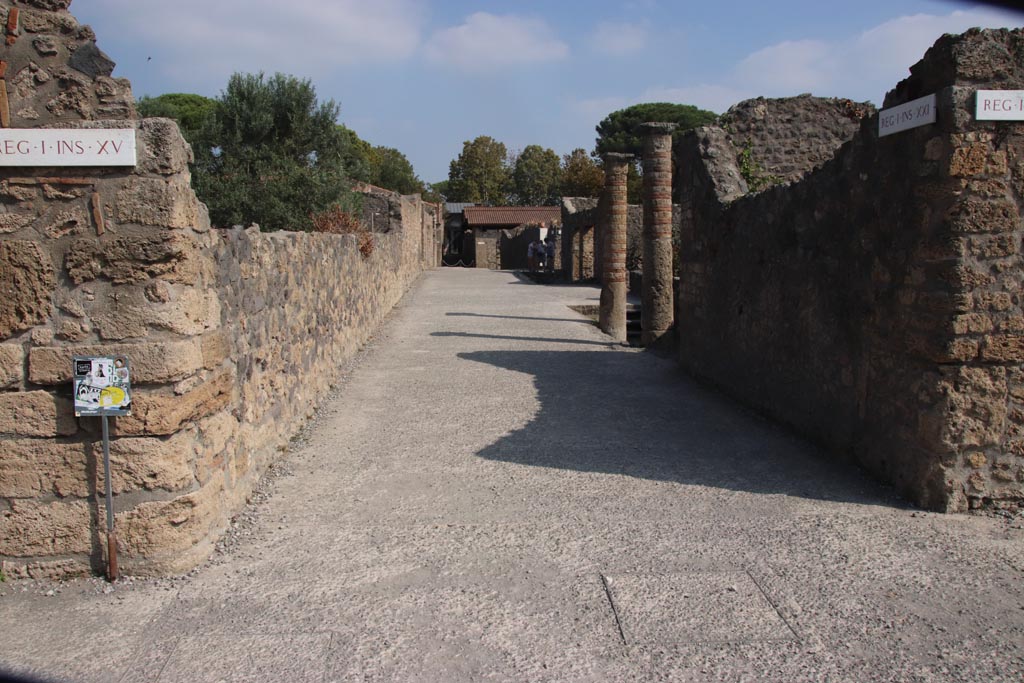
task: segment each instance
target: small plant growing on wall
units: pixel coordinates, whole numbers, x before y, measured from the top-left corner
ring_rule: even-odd
[[[755,193],[782,182],[782,177],[767,172],[759,162],[753,157],[752,144],[748,139],[747,143],[739,153],[737,157],[740,173],[747,185],[750,192]]]
[[[310,216],[314,231],[332,234],[350,234],[357,236],[360,252],[364,258],[370,256],[374,250],[375,244],[373,235],[365,225],[358,218],[336,205],[326,210],[318,213],[314,213]]]

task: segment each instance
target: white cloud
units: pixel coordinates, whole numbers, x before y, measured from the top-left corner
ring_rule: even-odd
[[[646,27],[638,24],[602,22],[596,26],[590,37],[589,41],[594,51],[613,56],[623,56],[641,51],[647,44],[648,33]]]
[[[425,45],[425,54],[431,62],[469,72],[485,72],[500,68],[543,63],[563,59],[569,54],[569,47],[557,37],[549,26],[542,19],[478,12],[469,16],[463,24],[435,32]]]
[[[955,11],[946,15],[920,14],[895,18],[844,40],[829,42],[814,40],[784,42],[761,49],[744,58],[735,68],[732,81],[749,88],[754,86],[760,94],[767,96],[793,95],[803,92],[812,92],[817,95],[850,97],[857,100],[870,99],[880,104],[883,94],[908,75],[908,69],[921,58],[929,47],[944,33],[960,33],[972,27],[994,28],[1021,25],[1020,16],[985,8],[966,11]]]
[[[775,90],[807,92],[817,90],[831,82],[836,66],[834,53],[830,45],[822,41],[804,40],[783,42],[754,52],[738,63],[735,69],[735,77],[740,83],[756,88],[768,87]]]
[[[401,61],[413,56],[420,42],[420,11],[415,0],[376,0],[372,3],[359,0],[291,0],[284,4],[276,0],[105,0],[93,0],[96,6],[92,11],[102,13],[118,30],[137,37],[161,61],[153,67],[180,76],[183,81],[210,80],[224,84],[232,71],[281,71],[305,77],[319,75],[343,67],[372,63]]]

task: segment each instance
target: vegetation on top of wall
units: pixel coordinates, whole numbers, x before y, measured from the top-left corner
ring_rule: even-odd
[[[355,235],[359,241],[359,251],[365,257],[369,257],[375,248],[374,236],[364,223],[351,212],[346,210],[340,206],[336,205],[325,210],[311,215],[310,219],[313,227],[313,231],[331,234],[348,234]]]

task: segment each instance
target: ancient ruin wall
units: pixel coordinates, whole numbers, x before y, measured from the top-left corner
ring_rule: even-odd
[[[865,119],[858,134],[827,163],[797,183],[746,196],[726,131],[708,127],[689,134],[678,158],[683,219],[678,323],[683,366],[861,463],[926,507],[949,510],[1024,499],[1024,312],[1021,299],[1024,178],[1024,126],[1019,123],[974,121],[973,110],[976,89],[1024,89],[1024,36],[1021,31],[977,31],[941,38],[886,99],[886,108],[937,92],[939,122],[879,139],[877,115]]]
[[[3,168],[0,173],[0,556],[10,574],[61,575],[99,568],[106,545],[101,512],[103,483],[97,418],[74,418],[71,401],[71,356],[126,353],[133,369],[133,413],[112,421],[112,480],[123,568],[129,573],[165,573],[187,569],[205,557],[264,469],[321,398],[340,366],[369,335],[423,266],[431,266],[440,221],[416,198],[398,198],[400,228],[375,236],[373,253],[362,255],[353,237],[210,230],[207,213],[190,188],[190,150],[172,121],[135,120],[129,83],[109,77],[113,65],[96,47],[91,30],[78,25],[60,0],[0,1],[0,17],[7,28],[6,46],[0,49],[7,108],[0,97],[0,116],[13,127],[135,127],[139,159],[135,168]]]
[[[853,137],[865,117],[876,112],[870,103],[857,103],[847,99],[814,97],[809,94],[786,98],[754,98],[736,104],[718,119],[716,125],[724,130],[727,138],[739,152],[749,150],[752,172],[772,176],[773,181],[788,182],[797,180],[809,171],[831,159],[838,147]]]

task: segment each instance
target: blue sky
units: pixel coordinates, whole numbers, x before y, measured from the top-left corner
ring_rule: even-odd
[[[740,100],[760,95],[776,97],[805,93],[873,101],[876,105],[941,34],[976,27],[1024,26],[1024,14],[955,0],[860,0],[856,2],[692,0],[487,1],[431,0],[75,0],[70,11],[95,30],[99,46],[119,64],[114,75],[130,78],[136,96],[180,92],[218,96],[232,72],[282,72],[312,80],[321,99],[332,98],[342,105],[342,121],[369,142],[401,149],[424,181],[442,181],[465,140],[488,134],[516,150],[535,143],[564,154],[576,147],[593,148],[595,124],[610,111],[643,101],[679,101],[720,112]]]

